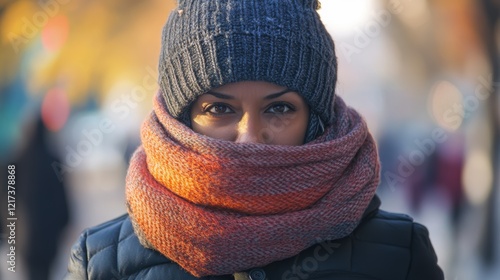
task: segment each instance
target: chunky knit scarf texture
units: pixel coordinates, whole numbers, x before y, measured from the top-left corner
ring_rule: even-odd
[[[318,139],[301,146],[289,146],[235,143],[211,138],[195,133],[168,114],[163,97],[159,93],[154,100],[154,109],[141,128],[142,145],[132,157],[126,181],[126,197],[130,216],[134,223],[136,231],[144,242],[181,266],[195,276],[230,274],[290,257],[321,241],[341,238],[351,233],[359,223],[364,211],[373,197],[379,181],[379,163],[375,142],[369,133],[365,122],[356,111],[346,106],[339,96],[335,102],[335,120]]]

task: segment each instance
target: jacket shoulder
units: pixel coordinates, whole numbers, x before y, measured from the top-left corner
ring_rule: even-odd
[[[408,248],[411,241],[413,226],[413,218],[405,214],[393,213],[381,210],[377,210],[373,215],[364,219],[353,233],[355,240],[362,242],[367,242],[384,245]]]
[[[417,279],[444,280],[443,274],[437,263],[437,258],[428,236],[428,231],[424,226],[414,222],[409,215],[392,213],[381,210],[376,210],[364,219],[351,235],[341,239],[323,241],[305,250],[295,257],[279,263],[270,265],[275,269],[282,271],[283,279],[295,280],[302,279],[306,276],[310,279],[355,279],[391,279],[398,280],[405,279],[409,280]]]
[[[377,275],[382,279],[405,279],[409,280],[418,279],[444,279],[443,273],[437,263],[437,257],[429,237],[429,233],[426,227],[421,224],[417,223],[408,215],[378,210],[372,218],[363,222],[353,234],[353,263],[362,264],[365,271]]]
[[[142,246],[134,232],[129,216],[126,214],[94,227],[89,228],[84,231],[71,249],[70,259],[68,265],[68,273],[65,279],[121,279],[125,277],[131,277],[141,279],[147,278],[146,275],[167,275],[173,271],[172,267],[177,265],[156,251],[148,249]]]

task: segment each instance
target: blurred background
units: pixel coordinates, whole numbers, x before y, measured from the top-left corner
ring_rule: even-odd
[[[7,271],[7,232],[3,225],[0,230],[0,279],[61,279],[65,274],[70,247],[84,228],[100,223],[124,213],[124,181],[130,155],[139,144],[139,126],[151,109],[151,100],[158,88],[156,81],[161,29],[175,3],[171,0],[38,0],[0,0],[0,165],[2,221],[6,221],[6,181],[7,165],[16,164],[16,273]],[[319,11],[336,44],[339,67],[337,93],[364,115],[378,143],[382,165],[382,180],[378,191],[385,210],[408,213],[429,228],[430,236],[447,279],[500,279],[500,255],[499,128],[499,31],[500,0],[323,0]]]

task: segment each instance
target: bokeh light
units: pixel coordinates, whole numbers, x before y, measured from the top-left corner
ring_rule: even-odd
[[[64,125],[67,121],[70,113],[70,104],[66,94],[62,89],[58,88],[53,88],[48,91],[44,98],[42,103],[41,114],[42,119],[46,127],[50,130],[55,132],[60,130]]]
[[[464,112],[460,110],[462,102],[462,95],[457,87],[447,80],[443,80],[438,82],[437,82],[433,88],[429,97],[429,104],[431,113],[436,123],[440,126],[450,131],[453,131],[459,128],[463,121],[463,116]]]
[[[43,45],[46,50],[54,52],[59,50],[63,45],[67,39],[69,30],[69,23],[66,15],[59,15],[51,19],[50,19],[43,29],[42,32],[42,41]]]
[[[326,1],[321,1],[321,9],[318,11],[325,26],[333,35],[342,36],[352,35],[353,31],[363,26],[371,16],[375,16],[375,8],[379,6],[377,2],[373,1],[357,0],[343,1],[345,0],[328,0]]]
[[[491,161],[488,154],[484,150],[476,149],[471,151],[467,158],[464,170],[463,179],[463,184],[466,196],[469,202],[475,205],[480,205],[485,202],[491,192],[493,171],[492,168]]]

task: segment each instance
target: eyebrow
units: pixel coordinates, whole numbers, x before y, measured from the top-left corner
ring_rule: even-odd
[[[284,90],[279,92],[270,94],[263,98],[267,100],[277,98],[289,92],[293,92],[293,90],[288,88]],[[211,91],[209,91],[206,93],[214,96],[218,98],[225,99],[234,99],[234,97],[229,95],[217,92]]]

